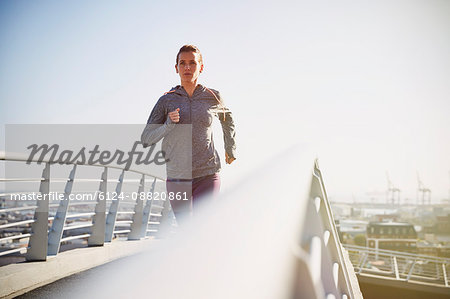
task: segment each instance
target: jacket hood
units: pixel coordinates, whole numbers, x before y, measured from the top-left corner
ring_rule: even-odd
[[[181,85],[178,85],[174,87],[168,92],[166,93],[173,93],[185,96],[189,96],[188,95],[186,91]],[[203,85],[199,84],[197,84],[197,86],[195,90],[194,91],[194,95],[198,92],[204,92],[206,89]]]

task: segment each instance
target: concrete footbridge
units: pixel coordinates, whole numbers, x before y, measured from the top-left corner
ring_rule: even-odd
[[[432,260],[436,272],[425,280],[418,278],[430,271],[418,257],[393,256],[392,252],[371,252],[368,248],[342,247],[334,222],[321,171],[315,158],[305,150],[295,147],[283,153],[275,163],[270,163],[215,201],[205,201],[190,219],[175,219],[170,207],[170,198],[164,197],[165,179],[141,171],[102,165],[76,165],[29,161],[23,155],[0,152],[0,162],[7,163],[35,164],[32,171],[22,172],[21,176],[2,178],[0,183],[12,184],[13,188],[1,193],[0,254],[0,296],[7,298],[18,296],[78,273],[95,268],[97,272],[58,294],[75,298],[87,297],[116,298],[130,297],[177,298],[363,298],[357,278],[379,276],[375,282],[368,282],[369,288],[387,277],[411,285],[418,282],[438,285],[439,293],[430,288],[427,294],[449,295],[447,259]],[[98,177],[86,176],[85,168],[98,168]],[[389,297],[379,289],[365,298]],[[376,258],[384,260],[383,267],[371,268]],[[402,262],[406,259],[415,259],[412,263]],[[94,268],[104,264],[109,267]],[[59,176],[65,171],[66,177]]]

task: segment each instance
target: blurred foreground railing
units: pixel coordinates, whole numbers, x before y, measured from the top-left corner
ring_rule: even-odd
[[[38,182],[40,199],[30,200],[20,200],[21,196],[26,196],[32,192],[28,191],[6,192],[0,194],[1,203],[0,212],[0,256],[16,254],[25,255],[26,260],[31,261],[46,260],[47,256],[58,254],[62,244],[80,240],[90,246],[101,246],[106,242],[111,242],[113,238],[119,237],[134,240],[145,238],[157,232],[160,224],[168,219],[170,208],[169,200],[160,200],[148,199],[146,195],[152,193],[158,180],[163,183],[164,179],[156,177],[150,174],[115,166],[107,166],[95,164],[89,165],[78,165],[70,164],[72,168],[67,178],[52,178],[50,174],[52,168],[62,166],[42,161],[42,177],[0,178],[0,182],[6,183],[17,182],[21,183]],[[79,167],[102,167],[103,171],[100,178],[78,178],[76,174]],[[28,157],[0,152],[0,161],[11,163],[25,163]],[[65,184],[63,198],[52,200],[51,185],[57,185],[61,183]],[[81,193],[72,192],[73,186],[99,182],[98,190],[86,190]],[[108,184],[115,183],[115,198],[108,198],[107,188]],[[110,179],[107,172],[112,169],[119,170],[118,178]],[[121,192],[124,184],[135,186],[135,192]],[[132,174],[134,178],[125,178]],[[149,189],[146,184],[151,183]]]
[[[155,298],[304,298],[312,299],[319,298],[362,298],[352,266],[339,241],[321,172],[316,162],[301,153],[291,151],[271,165],[267,171],[256,175],[216,202],[199,210],[193,219],[185,222],[180,234],[162,243],[147,256],[141,255],[134,265],[132,261],[124,267],[107,271],[121,280],[121,284],[110,284],[117,278],[108,278],[104,285],[99,280],[92,283],[89,287],[92,296],[142,296],[150,290]],[[48,255],[57,255],[61,242],[78,238],[86,239],[89,245],[97,246],[111,241],[114,235],[126,235],[129,240],[143,238],[162,224],[169,223],[169,201],[163,201],[164,205],[155,206],[153,200],[113,201],[107,206],[100,196],[106,192],[107,178],[109,167],[105,167],[100,179],[96,179],[100,184],[94,203],[95,209],[89,212],[68,213],[71,202],[67,200],[60,201],[53,216],[49,217],[49,201],[38,201],[22,207],[6,208],[0,213],[7,214],[27,208],[34,210],[33,218],[5,224],[0,229],[15,225],[24,226],[32,224],[30,232],[18,234],[16,238],[29,238],[27,260],[45,260]],[[40,178],[40,192],[47,195],[50,191],[50,167],[54,166],[47,163]],[[71,194],[73,185],[85,181],[76,177],[77,166],[73,165],[65,186],[64,198]],[[127,171],[122,171],[116,182],[116,192],[121,193]],[[141,177],[137,186],[138,192],[143,191],[149,174],[139,173]],[[87,228],[90,232],[72,236],[63,236],[63,232]],[[69,224],[67,220],[84,217],[91,219],[83,223]],[[158,178],[152,178],[152,191]],[[118,219],[119,215],[127,215],[133,217]]]
[[[306,269],[301,270],[302,275],[311,275],[307,280],[311,279],[313,288],[301,298],[356,298],[359,291],[355,290],[351,283],[353,271],[349,271],[351,267],[345,260],[333,218],[324,183],[321,172],[316,161],[312,175],[311,186],[308,200],[305,203],[305,217],[302,234],[301,251],[298,257],[305,265]]]
[[[430,256],[371,248],[349,245],[345,245],[357,274],[367,274],[391,278],[401,281],[435,284],[449,288],[450,293],[449,279],[450,263],[450,259],[446,258],[432,257]]]

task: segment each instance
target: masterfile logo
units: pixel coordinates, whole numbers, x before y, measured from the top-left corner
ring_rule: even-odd
[[[156,145],[154,143],[146,152],[137,150],[138,146],[142,146],[142,142],[136,141],[133,145],[131,150],[127,152],[117,149],[113,152],[106,150],[100,151],[100,145],[95,145],[92,151],[83,146],[77,153],[73,150],[60,150],[60,147],[57,143],[50,146],[47,144],[37,145],[39,144],[33,144],[27,147],[30,151],[26,164],[31,164],[32,160],[40,164],[45,161],[50,163],[67,164],[91,165],[96,164],[105,165],[109,165],[115,162],[118,165],[124,165],[124,170],[129,170],[133,162],[137,165],[147,165],[154,163],[157,165],[163,165],[169,161],[165,156],[164,151],[160,150],[155,152]]]
[[[97,179],[103,167],[107,167],[111,171],[133,170],[134,173],[148,174],[163,179],[167,178],[167,167],[173,165],[191,174],[192,166],[192,130],[191,125],[180,124],[171,133],[171,137],[177,141],[169,146],[164,147],[165,136],[161,136],[160,140],[153,144],[141,144],[141,136],[147,124],[114,124],[110,125],[90,124],[11,124],[5,126],[5,140],[6,158],[10,161],[18,161],[5,163],[5,177],[13,179],[23,177],[25,173],[29,177],[40,177],[42,170],[42,164],[61,165],[60,167],[52,167],[51,174],[53,178],[66,178],[73,165],[78,165],[77,176],[82,175],[87,178]],[[34,183],[20,184],[11,180],[5,188],[13,192],[33,184]],[[174,153],[175,146],[178,151],[182,148],[185,158],[181,163],[171,158]],[[63,184],[54,182],[52,186],[58,188]],[[76,184],[81,189],[83,184],[90,184],[81,182]],[[131,174],[127,174],[126,178],[130,179]],[[92,165],[98,167],[87,167]]]

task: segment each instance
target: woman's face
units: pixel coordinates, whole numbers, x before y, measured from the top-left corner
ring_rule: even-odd
[[[176,71],[179,75],[182,82],[191,83],[195,83],[198,77],[203,69],[203,64],[199,60],[199,54],[192,52],[181,52],[178,59],[178,63],[175,67]]]

